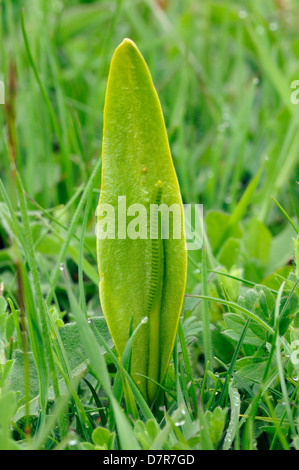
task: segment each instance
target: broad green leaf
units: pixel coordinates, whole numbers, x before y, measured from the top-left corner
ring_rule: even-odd
[[[100,277],[100,293],[101,305],[117,350],[121,357],[128,339],[131,320],[134,330],[144,317],[148,317],[148,321],[136,336],[132,350],[131,373],[144,395],[152,402],[157,392],[156,382],[163,381],[173,348],[185,289],[187,264],[181,195],[171,156],[161,107],[147,66],[137,47],[131,40],[125,39],[116,50],[112,59],[107,87],[104,117],[102,182],[98,216],[98,229],[105,221],[108,231],[106,238],[98,240],[98,261]],[[160,233],[151,238],[154,224],[148,224],[151,204],[165,204],[169,208],[175,203],[176,212],[169,222],[169,238],[162,239]],[[128,217],[124,226],[120,222],[122,211],[118,204],[121,200],[125,211],[129,209]],[[115,222],[115,228],[105,211],[107,207],[114,209],[108,213]],[[177,240],[173,235],[173,228],[179,229],[181,233]],[[144,376],[150,377],[153,381],[147,381]],[[132,229],[130,235],[125,231]]]
[[[154,419],[149,419],[145,425],[141,420],[137,420],[135,423],[134,428],[134,432],[137,438],[143,449],[144,450],[149,450],[152,444],[158,435],[160,430],[159,427]]]
[[[216,446],[220,440],[224,428],[227,411],[227,410],[217,406],[212,413],[209,409],[206,413],[206,419],[208,424],[209,432],[212,441],[214,446]]]
[[[96,449],[101,450],[113,450],[114,446],[115,436],[115,432],[111,433],[108,429],[101,427],[99,427],[94,430],[92,435],[92,439],[96,446]]]
[[[44,254],[48,256],[56,256],[61,246],[62,240],[57,239],[52,235],[46,235],[36,246],[35,248],[37,252]],[[97,285],[99,281],[98,273],[90,263],[84,258],[82,261],[82,267],[84,272],[92,282]],[[78,264],[79,260],[79,256],[78,249],[74,246],[69,245],[67,249],[67,254],[74,262]]]
[[[218,257],[219,263],[224,266],[228,269],[231,269],[234,265],[238,265],[239,263],[241,248],[241,244],[240,240],[233,238],[228,238],[224,243],[219,253]]]
[[[213,210],[208,213],[205,220],[207,227],[207,232],[208,238],[212,246],[213,250],[221,249],[225,241],[223,238],[223,235],[226,231],[230,225],[231,220],[231,216],[225,212]],[[238,239],[242,237],[242,231],[239,225],[235,225],[233,230],[229,234],[230,237]],[[222,242],[221,246],[218,245]]]
[[[273,271],[283,267],[288,263],[289,259],[293,256],[294,252],[294,248],[292,240],[294,234],[294,230],[292,226],[288,224],[285,229],[281,231],[272,240],[268,268],[266,274],[271,275]]]
[[[293,270],[292,266],[285,266],[275,271],[270,275],[263,280],[262,285],[264,285],[270,289],[274,289],[274,290],[278,291],[281,284],[281,282],[286,281],[288,277]]]
[[[245,318],[238,314],[233,313],[229,313],[224,315],[224,319],[227,329],[222,333],[237,342],[238,342],[244,328],[246,322]],[[261,346],[266,339],[266,334],[263,328],[256,324],[255,327],[258,331],[253,331],[252,325],[250,325],[245,336],[244,340],[244,344],[250,344],[258,347]]]
[[[244,298],[241,296],[239,300],[241,305],[254,312],[261,318],[268,323],[270,323],[271,316],[274,312],[275,302],[275,298],[272,292],[265,286],[256,285],[253,289],[249,289],[246,293]]]
[[[235,301],[238,298],[240,290],[240,281],[236,279],[243,277],[242,276],[242,270],[237,268],[236,266],[233,266],[229,271],[223,267],[217,269],[218,272],[224,274],[224,275],[219,275],[219,280],[224,287],[230,295],[230,298]],[[228,276],[226,276],[227,273]],[[228,277],[231,276],[233,277]]]
[[[88,357],[80,340],[80,333],[76,323],[69,323],[58,329],[64,349],[71,369],[72,377],[77,377],[87,370]],[[14,353],[14,363],[9,377],[7,382],[10,388],[19,394],[18,399],[23,398],[25,394],[24,371],[24,352],[17,350]],[[30,381],[30,415],[37,415],[39,411],[39,406],[38,399],[40,391],[39,386],[39,378],[37,369],[33,355],[30,351],[28,354]],[[111,348],[112,346],[112,341],[104,319],[101,317],[93,317],[93,322],[97,330],[103,336]],[[67,390],[63,379],[59,375],[59,388],[61,394],[65,394]],[[25,407],[20,407],[14,419],[18,420],[24,415],[25,411]],[[48,395],[49,401],[54,399],[53,390],[50,386]]]
[[[251,357],[246,357],[239,359],[236,363],[236,374],[239,379],[242,379],[243,382],[259,383],[262,381],[267,363],[267,361],[263,358],[257,358],[250,356]],[[233,382],[236,387],[240,383],[237,379]]]
[[[70,323],[66,324],[58,330],[71,368],[74,369],[81,363],[82,363],[87,356],[83,345],[81,345],[80,338],[80,334],[79,329],[76,323]],[[110,347],[112,347],[112,343],[111,338],[103,317],[92,317],[92,321],[94,325],[97,330],[103,337]]]
[[[269,259],[270,249],[272,237],[271,233],[267,227],[263,223],[258,220],[253,218],[246,226],[245,231],[244,237],[244,241],[247,257],[254,258],[259,260],[265,265],[267,265]]]

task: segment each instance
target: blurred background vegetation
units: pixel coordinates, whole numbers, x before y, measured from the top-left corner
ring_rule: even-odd
[[[201,252],[189,252],[187,293],[199,294],[205,284],[207,294],[241,303],[244,295],[250,312],[261,310],[259,292],[247,287],[262,283],[276,293],[285,279],[285,292],[290,293],[295,283],[293,269],[295,228],[299,223],[299,106],[291,102],[292,82],[299,79],[299,0],[110,0],[90,1],[68,0],[2,0],[0,12],[0,78],[5,84],[5,104],[0,106],[0,311],[2,333],[1,357],[13,358],[14,307],[26,312],[29,321],[43,327],[30,332],[30,341],[36,348],[35,362],[40,364],[45,343],[51,360],[51,348],[47,324],[50,318],[63,333],[63,324],[74,319],[61,269],[66,263],[71,275],[72,290],[86,316],[100,315],[95,239],[95,212],[100,190],[100,163],[104,100],[110,61],[115,48],[126,36],[135,41],[149,66],[163,108],[170,144],[184,203],[202,203],[204,207],[209,276],[203,280]],[[228,309],[218,302],[210,302],[208,312],[213,323],[213,352],[223,365],[230,362],[245,323],[226,323],[223,319]],[[183,323],[188,345],[197,337],[192,362],[201,377],[204,371],[203,350],[200,325],[195,328],[190,320],[201,318],[203,308],[198,299],[186,298]],[[257,357],[264,352],[264,334],[258,339],[251,331],[242,353],[253,372],[252,386],[261,382],[253,358],[257,346]],[[21,192],[17,195],[16,167],[27,195],[28,212]],[[47,374],[44,362],[39,369],[40,383]],[[273,300],[265,322],[273,322]],[[48,319],[43,323],[42,315],[46,304]],[[288,316],[287,328],[294,317],[293,313]],[[22,380],[22,374],[14,372],[17,381]],[[287,215],[278,207],[273,198],[282,206]],[[96,168],[95,182],[90,178]],[[209,323],[203,334],[209,335]],[[71,342],[70,357],[75,353]],[[224,276],[215,274],[217,268]]]
[[[260,220],[271,224],[275,230],[280,218],[270,199],[271,193],[284,202],[289,213],[295,215],[295,172],[298,167],[298,146],[297,109],[290,101],[290,83],[299,77],[298,2],[282,0],[216,1],[204,0],[86,1],[6,0],[1,2],[1,61],[0,78],[6,83],[6,107],[1,107],[0,164],[1,176],[8,185],[10,181],[9,156],[9,137],[13,142],[16,162],[27,191],[41,204],[48,207],[68,201],[78,185],[83,182],[101,153],[102,115],[109,64],[114,48],[126,37],[133,39],[145,57],[161,100],[173,155],[185,202],[203,202],[206,210],[218,208],[232,211],[248,183],[267,157],[261,187],[254,197],[255,211]],[[21,11],[22,7],[32,57],[53,111],[51,115],[30,65],[21,30]]]
[[[134,40],[147,61],[162,104],[173,157],[181,188],[184,203],[203,203],[208,235],[214,253],[228,270],[235,265],[243,266],[245,277],[259,283],[275,270],[286,265],[293,253],[291,238],[293,229],[270,196],[275,196],[294,221],[298,220],[299,135],[298,126],[298,106],[291,103],[291,82],[299,78],[298,1],[277,0],[219,1],[204,0],[86,1],[6,0],[1,2],[0,40],[1,50],[0,78],[5,84],[5,105],[0,107],[0,175],[11,201],[15,200],[14,163],[19,171],[27,194],[66,225],[70,222],[85,184],[101,154],[103,109],[109,65],[115,47],[127,36]],[[94,213],[100,191],[95,190],[88,228],[92,240],[95,222]],[[8,247],[9,241],[2,213],[0,228],[2,248]],[[238,204],[246,189],[256,176],[246,202]],[[229,238],[224,230],[231,216],[234,225]],[[6,255],[2,251],[2,258],[6,264]],[[22,14],[25,28],[22,33]],[[68,203],[66,211],[61,208]]]

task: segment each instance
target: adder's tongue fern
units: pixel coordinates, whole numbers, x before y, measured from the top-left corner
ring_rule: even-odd
[[[150,228],[146,229],[147,237],[117,237],[113,240],[107,236],[97,240],[98,262],[101,279],[100,286],[101,306],[117,351],[121,357],[130,334],[131,319],[133,318],[133,328],[139,325],[144,317],[148,317],[148,322],[143,324],[134,337],[131,364],[131,374],[150,404],[154,401],[158,388],[157,383],[163,382],[173,349],[185,289],[187,260],[184,234],[183,209],[179,187],[170,152],[161,106],[145,61],[136,46],[131,40],[125,39],[116,50],[112,58],[107,87],[104,116],[102,178],[99,206],[108,204],[115,210],[116,228],[119,228],[121,218],[118,208],[119,196],[126,196],[126,207],[139,203],[149,211],[151,206]],[[168,209],[174,205],[179,208],[181,237],[177,238],[169,230],[169,237],[163,239],[159,225],[159,208],[161,204]]]

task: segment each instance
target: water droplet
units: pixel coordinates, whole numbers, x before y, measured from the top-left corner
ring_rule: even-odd
[[[61,263],[59,269],[62,271],[64,271],[64,263]]]
[[[271,22],[269,25],[269,30],[273,32],[276,32],[278,29],[278,24],[275,22]]]
[[[242,19],[243,19],[247,18],[248,14],[247,11],[243,10],[240,10],[238,13],[239,18]]]
[[[148,323],[148,319],[149,320],[147,316],[146,316],[142,318],[141,323],[141,324],[145,324]]]
[[[175,423],[176,428],[177,427],[182,426],[185,424],[185,420],[181,420],[176,422]]]
[[[72,439],[69,441],[69,445],[71,446],[75,446],[77,444],[77,440],[76,439]]]

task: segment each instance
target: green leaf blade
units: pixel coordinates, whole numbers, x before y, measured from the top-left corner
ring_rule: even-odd
[[[104,117],[103,152],[102,185],[99,205],[109,204],[116,210],[115,239],[98,240],[98,262],[101,279],[100,286],[100,295],[103,311],[118,352],[121,356],[128,339],[131,317],[134,329],[147,314],[147,308],[152,279],[151,274],[153,250],[148,223],[143,237],[132,239],[124,232],[120,222],[119,197],[126,197],[125,210],[133,204],[141,204],[146,210],[146,221],[148,221],[150,205],[155,203],[155,186],[161,180],[163,187],[161,202],[169,208],[175,203],[179,209],[181,236],[180,240],[172,237],[172,221],[169,225],[169,239],[163,239],[164,261],[163,271],[158,273],[161,278],[159,284],[163,283],[161,297],[159,324],[154,335],[150,335],[150,320],[136,337],[132,354],[131,372],[143,393],[147,394],[146,379],[136,374],[148,375],[148,369],[150,341],[159,341],[159,376],[151,378],[162,382],[171,356],[184,294],[186,278],[186,256],[182,202],[178,183],[171,157],[161,106],[146,64],[138,49],[132,41],[125,39],[116,50],[112,59],[107,87]],[[150,393],[153,400],[154,392]]]

